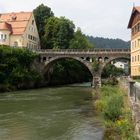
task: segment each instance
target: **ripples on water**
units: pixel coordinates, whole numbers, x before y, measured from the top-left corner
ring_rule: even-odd
[[[100,124],[92,107],[91,95],[92,89],[87,87],[62,87],[60,88],[51,88],[41,89],[35,90],[21,91],[10,93],[0,95],[0,140],[102,140],[103,130],[101,124]]]

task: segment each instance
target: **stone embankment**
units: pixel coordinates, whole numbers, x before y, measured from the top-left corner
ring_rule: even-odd
[[[130,79],[128,80],[126,81],[128,82],[125,81],[124,87],[128,89],[128,95],[132,111],[132,116],[133,122],[134,120],[136,134],[139,140],[140,140],[140,83],[138,83]]]
[[[132,114],[135,125],[135,128],[138,139],[140,140],[140,83],[131,83],[130,81],[131,89],[129,91],[129,99],[131,104],[132,110]]]

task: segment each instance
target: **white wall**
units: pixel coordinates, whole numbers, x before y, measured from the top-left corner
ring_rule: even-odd
[[[125,69],[127,64],[128,63],[122,62],[116,62],[114,65],[118,68],[120,68]]]
[[[3,45],[10,45],[10,31],[6,30],[2,30],[1,32],[0,30],[0,44]],[[1,35],[3,35],[3,39],[2,36]],[[6,34],[6,39],[5,37]]]

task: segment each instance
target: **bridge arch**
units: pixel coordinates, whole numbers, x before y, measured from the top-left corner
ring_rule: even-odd
[[[93,78],[93,80],[92,84],[94,84],[96,88],[96,86],[100,86],[101,84],[101,75],[104,68],[107,64],[114,60],[116,60],[122,58],[129,60],[130,60],[130,49],[95,49],[85,50],[73,49],[75,50],[67,49],[58,49],[54,50],[52,49],[48,50],[49,49],[45,50],[38,50],[38,54],[40,55],[40,59],[41,65],[40,69],[39,69],[42,74],[46,72],[55,62],[61,59],[69,58],[72,59],[76,60],[80,62],[88,69],[91,74]],[[93,68],[93,64],[94,60],[99,61],[98,71]]]
[[[93,85],[93,81],[94,73],[93,68],[90,62],[84,59],[83,59],[80,57],[65,56],[57,56],[53,57],[47,57],[45,62],[44,63],[44,67],[43,71],[44,77],[46,73],[50,71],[50,70],[56,62],[61,61],[59,60],[71,59],[75,60],[79,62],[85,67],[86,67],[86,68],[89,72],[91,76],[92,80],[91,78],[92,81],[91,82]],[[49,73],[48,74],[49,76]]]
[[[87,61],[82,59],[82,58],[77,57],[73,57],[69,56],[71,57],[65,56],[58,56],[50,58],[45,62],[45,66],[44,70],[46,70],[46,68],[50,68],[50,66],[51,66],[56,62],[63,59],[72,59],[80,62],[81,63],[88,69],[92,76],[94,76],[94,74],[92,66],[90,63],[90,62]]]
[[[100,71],[102,75],[103,71],[108,64],[115,60],[127,60],[129,63],[131,60],[129,56],[128,57],[126,56],[115,56],[117,57],[113,56],[115,57],[111,57],[107,59],[106,58],[106,62],[105,60],[104,62],[101,66],[101,71]]]
[[[114,56],[114,57],[110,57],[110,58],[106,59],[106,61],[104,61],[103,67],[105,67],[107,64],[111,63],[112,61],[114,61],[114,60],[126,60],[130,62],[130,57],[119,56],[119,57],[116,57]],[[105,58],[106,58],[106,57]]]

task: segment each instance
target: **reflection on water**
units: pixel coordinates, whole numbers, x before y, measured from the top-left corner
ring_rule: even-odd
[[[60,88],[48,88],[35,90],[21,91],[10,93],[0,95],[0,140],[102,140],[103,130],[100,124],[92,107],[91,96],[91,88],[87,87],[62,87]]]

